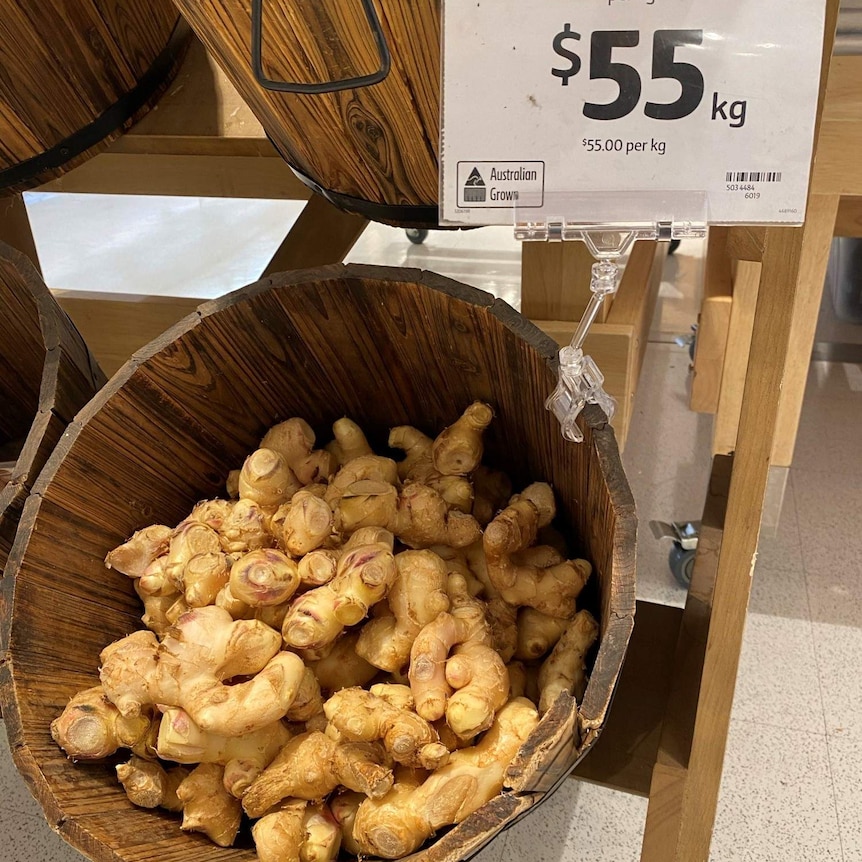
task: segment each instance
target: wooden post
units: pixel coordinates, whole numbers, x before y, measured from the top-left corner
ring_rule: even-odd
[[[308,268],[342,262],[368,225],[368,221],[362,217],[340,211],[321,196],[313,195],[308,202],[291,230],[263,272],[262,278],[277,272]]]
[[[791,467],[797,437],[817,324],[840,199],[839,195],[821,195],[813,194],[809,198],[806,222],[803,232],[800,268],[797,275],[797,289],[794,302],[789,351],[786,358],[787,368],[778,421],[778,429],[773,460],[775,466]]]
[[[783,387],[788,377],[787,356],[794,330],[806,234],[803,228],[770,228],[736,234],[738,257],[763,260],[723,534],[719,550],[700,549],[682,622],[672,689],[653,775],[641,862],[707,862],[717,806],[726,743],[770,464],[776,439]],[[828,0],[818,123],[822,110],[839,6],[838,0]],[[701,583],[704,570],[715,565],[714,585]]]
[[[573,321],[577,323],[582,317],[590,298],[591,270],[595,260],[586,245],[581,242],[524,242],[523,246],[522,263],[522,313],[530,319],[550,321]],[[609,309],[605,309],[599,322],[604,322]]]

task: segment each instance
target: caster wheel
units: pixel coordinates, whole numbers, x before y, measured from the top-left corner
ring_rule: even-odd
[[[680,246],[682,240],[675,239],[670,241],[669,250],[668,254],[673,255],[677,251]]]
[[[670,552],[669,559],[670,568],[675,577],[680,584],[687,589],[690,586],[695,559],[696,554],[696,550],[685,550],[679,544],[675,543]]]
[[[428,229],[406,229],[405,234],[406,232],[407,237],[412,244],[420,245],[424,243],[429,233]]]

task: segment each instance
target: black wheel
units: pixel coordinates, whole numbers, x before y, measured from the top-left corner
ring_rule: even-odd
[[[674,543],[669,556],[669,562],[670,568],[675,577],[680,584],[687,589],[690,586],[695,559],[696,554],[696,550],[685,550],[678,543]]]
[[[410,242],[417,245],[423,244],[430,232],[426,229],[420,229],[413,228],[405,230],[405,232]]]
[[[669,254],[672,255],[677,251],[681,244],[681,240],[675,239],[671,239],[669,247]]]

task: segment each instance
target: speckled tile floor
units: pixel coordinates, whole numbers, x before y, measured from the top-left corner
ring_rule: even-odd
[[[797,453],[777,534],[761,541],[740,669],[711,858],[712,862],[862,862],[862,593],[862,370],[858,365],[812,362]],[[244,202],[240,219],[236,203],[161,199],[99,199],[69,195],[29,199],[46,276],[52,286],[70,289],[210,297],[253,280],[295,214],[290,204]],[[708,475],[711,420],[687,410],[688,356],[671,338],[686,334],[696,317],[701,247],[688,242],[668,264],[624,459],[640,513],[639,596],[656,601],[681,605],[685,597],[667,568],[667,543],[654,540],[647,526],[650,519],[673,520],[700,516]],[[544,805],[482,852],[480,862],[521,859],[525,862],[637,862],[647,805],[644,800],[571,781]],[[518,305],[519,250],[506,229],[432,235],[424,246],[411,246],[399,230],[374,226],[350,255],[352,260],[433,269],[491,291]],[[52,833],[13,767],[4,740],[0,741],[0,860],[7,862],[73,862],[83,859]],[[848,329],[824,319],[818,338]]]

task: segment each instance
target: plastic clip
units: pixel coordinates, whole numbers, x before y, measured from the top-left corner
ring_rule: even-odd
[[[605,259],[593,265],[590,289],[592,294],[591,299],[570,346],[563,348],[559,355],[559,381],[555,390],[547,400],[545,406],[560,422],[564,438],[575,443],[583,442],[583,433],[576,422],[587,404],[596,404],[604,411],[610,422],[616,411],[616,402],[604,389],[604,377],[592,357],[584,354],[582,348],[588,332],[607,297],[615,294],[620,280],[620,268],[614,260]]]

